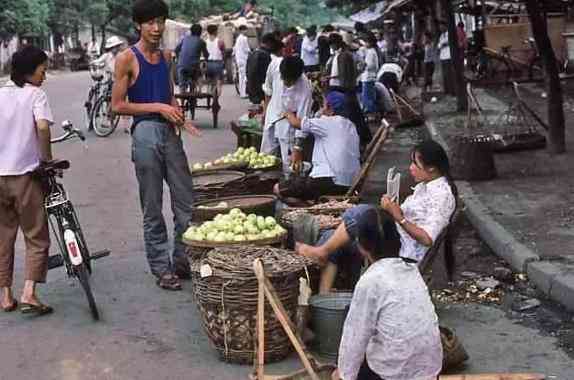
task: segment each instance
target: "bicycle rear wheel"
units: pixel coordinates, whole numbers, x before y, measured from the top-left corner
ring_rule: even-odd
[[[81,264],[74,266],[74,271],[86,295],[89,305],[92,316],[94,320],[99,321],[99,313],[95,299],[92,292],[89,280],[90,275],[89,275],[87,267],[85,262]]]
[[[111,113],[111,104],[110,99],[106,96],[104,96],[99,98],[94,106],[92,113],[92,123],[93,129],[96,135],[100,137],[106,137],[113,133],[117,126],[119,122],[120,116]]]

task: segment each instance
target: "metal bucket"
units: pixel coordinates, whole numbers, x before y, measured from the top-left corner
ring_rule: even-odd
[[[314,296],[309,300],[311,315],[311,319],[312,329],[315,335],[313,346],[314,350],[321,355],[331,359],[336,359],[338,352],[344,323],[351,302],[352,296],[352,292],[341,292]]]

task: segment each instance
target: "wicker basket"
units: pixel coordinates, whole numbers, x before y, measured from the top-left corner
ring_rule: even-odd
[[[188,246],[187,253],[191,261],[196,261],[202,258],[210,251],[215,248],[230,248],[239,247],[247,245],[258,246],[270,246],[279,247],[283,245],[287,237],[287,232],[272,238],[239,242],[223,242],[201,241],[188,240],[182,237],[182,242]]]
[[[274,172],[259,172],[247,175],[245,173],[237,171],[215,171],[211,172],[194,174],[194,198],[196,202],[208,201],[226,197],[245,195],[250,195],[273,194],[273,187],[278,181],[279,176]]]
[[[253,213],[262,216],[274,216],[275,210],[276,197],[272,195],[248,195],[246,196],[239,196],[220,198],[216,200],[206,201],[194,203],[192,208],[193,222],[198,223],[214,219],[217,214],[227,213],[234,208],[238,208],[247,214]],[[220,202],[226,202],[229,207],[225,208],[220,208],[214,207]],[[205,206],[209,208],[200,208],[200,206]]]
[[[279,223],[283,226],[289,230],[292,229],[294,224],[296,220],[296,215],[305,213],[315,215],[327,215],[335,218],[331,221],[323,223],[320,222],[319,228],[322,230],[334,229],[341,224],[342,220],[340,216],[346,210],[342,209],[330,209],[326,208],[322,209],[298,208],[285,208],[281,210],[279,218]]]
[[[293,321],[296,313],[299,283],[299,277],[305,276],[305,267],[313,265],[310,260],[294,255],[288,251],[269,247],[235,246],[214,249],[202,259],[192,263],[192,273],[194,285],[194,293],[205,331],[223,361],[244,364],[252,363],[256,354],[256,326],[258,282],[253,270],[253,261],[257,258],[261,258],[264,264],[266,274],[276,290],[280,299]],[[265,309],[265,363],[283,360],[291,352],[291,344],[268,302]],[[211,276],[201,277],[201,268],[207,265],[211,270]]]

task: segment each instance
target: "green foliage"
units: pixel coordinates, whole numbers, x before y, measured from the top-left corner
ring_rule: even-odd
[[[0,39],[7,40],[15,35],[29,35],[39,36],[46,35],[48,31],[48,21],[50,10],[48,2],[44,0],[0,0]]]

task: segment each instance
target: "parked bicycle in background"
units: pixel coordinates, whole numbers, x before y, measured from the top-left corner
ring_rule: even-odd
[[[119,122],[121,116],[114,114],[111,110],[111,93],[113,82],[113,77],[116,55],[123,49],[124,43],[118,36],[111,36],[106,42],[105,48],[106,52],[100,57],[90,63],[90,74],[94,83],[90,89],[87,100],[85,104],[87,120],[87,130],[93,130],[96,135],[100,137],[106,137],[113,133]]]

